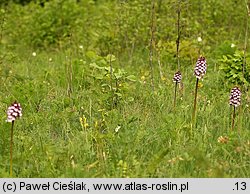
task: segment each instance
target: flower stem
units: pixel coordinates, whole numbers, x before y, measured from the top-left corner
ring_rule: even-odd
[[[181,11],[181,7],[180,3],[181,5],[181,0],[178,1],[177,17],[177,35],[176,46],[177,62],[177,66],[179,71],[180,69],[180,58],[179,53],[180,37],[181,34],[180,31],[181,33],[180,28],[180,17]]]
[[[236,107],[234,106],[232,120],[232,131],[234,128],[235,123],[236,111]]]
[[[11,129],[11,133],[10,148],[10,177],[12,177],[13,172],[12,174],[13,170],[13,164],[12,166],[13,162],[12,163],[13,159],[12,154],[13,156],[12,152],[13,154],[13,135],[14,125],[14,121],[12,121]]]
[[[154,36],[156,28],[155,27],[155,0],[151,0],[152,7],[151,8],[151,20],[150,33],[151,31],[150,37],[151,35],[150,39],[150,43],[149,60],[150,71],[151,79],[151,83],[152,91],[154,94],[154,75],[153,71],[154,69],[153,64],[153,60],[154,44]]]
[[[178,82],[176,80],[175,86],[174,99],[174,109],[176,106],[176,100],[177,88]]]
[[[239,106],[238,111],[238,122],[239,120],[238,127],[238,134],[240,134],[242,125],[243,111],[243,107],[241,106]]]
[[[195,92],[194,102],[194,106],[192,116],[192,127],[195,125],[196,115],[197,99],[197,97],[198,85],[199,79],[197,77],[196,81]]]

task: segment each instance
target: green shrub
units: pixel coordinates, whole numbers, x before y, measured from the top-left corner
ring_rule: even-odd
[[[245,84],[249,84],[250,82],[250,67],[249,63],[246,63],[245,71],[244,74],[244,78],[243,75],[243,66],[244,56],[244,52],[236,50],[234,54],[230,55],[231,54],[225,55],[222,56],[224,57],[219,60],[221,62],[220,69],[223,70],[224,74],[225,74],[225,78],[229,83],[240,84],[244,83]]]

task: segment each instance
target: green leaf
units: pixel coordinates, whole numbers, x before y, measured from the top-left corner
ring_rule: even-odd
[[[98,57],[95,52],[91,51],[87,51],[86,53],[86,57],[88,57],[90,59],[94,59],[98,58]]]
[[[223,55],[223,57],[222,61],[224,61],[224,62],[228,60],[227,56]]]
[[[118,97],[122,97],[122,94],[118,92],[115,92],[115,93]]]
[[[106,57],[107,62],[112,62],[116,61],[116,59],[115,55],[110,54],[109,53]]]
[[[95,63],[90,63],[89,66],[97,69],[101,69],[101,70],[105,68],[106,67],[101,67],[99,66]]]
[[[114,73],[115,78],[118,79],[122,78],[122,75],[118,72],[119,73]]]
[[[99,80],[105,79],[104,78],[104,76],[102,75],[93,75],[93,77]]]
[[[130,81],[136,82],[134,81],[136,81],[136,77],[134,75],[130,75],[125,78],[128,79]]]
[[[131,102],[135,101],[134,100],[134,98],[132,97],[128,97],[128,101]]]

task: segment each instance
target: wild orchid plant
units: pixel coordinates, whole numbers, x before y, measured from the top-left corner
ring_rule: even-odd
[[[11,132],[10,149],[10,175],[12,178],[13,166],[12,164],[13,164],[12,160],[13,162],[13,156],[12,158],[13,152],[13,135],[14,127],[14,123],[16,119],[22,116],[22,109],[20,105],[20,103],[18,103],[15,101],[12,105],[8,107],[7,112],[7,120],[5,121],[10,122],[12,123],[11,128]]]
[[[178,71],[174,74],[173,81],[175,84],[174,100],[174,109],[176,105],[176,101],[177,87],[178,83],[180,83],[182,78],[181,72],[179,71]]]
[[[236,112],[236,108],[240,105],[241,101],[241,91],[239,87],[235,86],[231,91],[230,99],[229,104],[234,107],[233,108],[232,125],[232,131],[234,128],[235,122]]]
[[[201,56],[197,59],[196,66],[194,70],[194,74],[196,77],[195,95],[194,100],[194,105],[192,117],[192,126],[194,126],[195,125],[196,115],[197,100],[198,84],[200,79],[205,75],[207,67],[207,65],[205,57]]]

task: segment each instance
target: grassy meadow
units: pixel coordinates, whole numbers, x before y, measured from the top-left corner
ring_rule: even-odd
[[[245,2],[234,4],[230,1],[221,1],[215,0],[198,2],[193,0],[186,1],[168,0],[151,1],[147,0],[127,1],[82,0],[78,2],[73,0],[51,0],[42,5],[34,1],[23,5],[12,2],[1,5],[0,26],[0,77],[1,81],[0,94],[0,134],[0,177],[10,177],[10,133],[11,123],[6,122],[6,109],[16,100],[21,104],[23,116],[15,121],[13,145],[13,177],[150,177],[250,177],[250,99],[249,95],[250,67],[249,49],[244,49],[249,42],[249,37],[245,34],[247,18]],[[197,101],[196,122],[192,126],[192,115],[194,103],[195,81],[194,70],[199,54],[205,55],[207,62],[207,70],[205,76],[199,81]],[[181,12],[180,61],[180,70],[182,74],[182,80],[177,89],[176,108],[173,104],[175,84],[172,80],[177,68],[176,46],[177,28],[176,23],[178,6]],[[236,85],[242,90],[241,105],[236,108],[235,126],[232,131],[232,117],[233,107],[229,105],[230,90]],[[150,67],[150,54],[151,50],[153,54],[152,67]],[[153,43],[149,44],[154,30]],[[155,3],[154,15],[151,6]],[[242,75],[242,64],[246,65]]]

